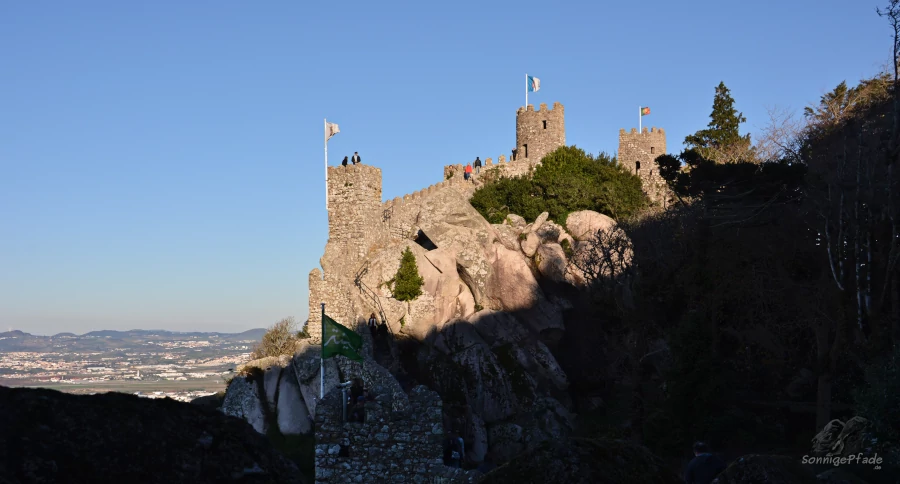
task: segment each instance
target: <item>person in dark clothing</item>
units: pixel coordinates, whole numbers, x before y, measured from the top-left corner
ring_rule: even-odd
[[[349,157],[345,156],[342,161],[342,166],[347,166],[348,164],[348,158]]]
[[[363,394],[364,388],[362,382],[359,378],[354,378],[350,390],[350,400],[351,404],[355,404],[358,400]]]
[[[511,150],[511,159],[512,161],[516,160],[517,152],[517,148],[516,150],[515,148]]]
[[[473,164],[474,169],[476,173],[480,174],[480,170],[482,165],[482,160],[481,162],[480,157],[476,157],[476,159]]]
[[[368,327],[373,337],[374,337],[376,333],[377,321],[375,314],[376,313],[371,313],[370,317],[368,321]]]
[[[696,442],[693,447],[695,457],[688,465],[685,474],[685,484],[709,484],[726,468],[725,463],[719,458],[710,452],[708,445],[702,442]]]
[[[361,159],[357,152],[354,152],[354,154],[351,160],[354,165],[359,164],[361,164]]]

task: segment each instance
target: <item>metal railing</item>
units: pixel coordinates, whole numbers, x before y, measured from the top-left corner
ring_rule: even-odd
[[[354,284],[360,291],[360,293],[371,299],[373,304],[378,312],[379,317],[382,323],[390,334],[392,340],[396,343],[396,337],[389,324],[378,294],[364,283],[362,279],[368,272],[369,265],[369,261],[366,261],[355,274]],[[396,349],[394,344],[388,344],[394,364],[399,364],[399,359],[396,353]],[[373,345],[374,347],[374,338]]]

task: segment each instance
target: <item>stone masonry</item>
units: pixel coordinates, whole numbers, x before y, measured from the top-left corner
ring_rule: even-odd
[[[539,108],[536,112],[532,104],[518,109],[516,119],[516,141],[517,153],[516,160],[539,162],[544,156],[565,144],[564,106],[556,101],[552,109],[548,109],[545,103],[540,104]]]
[[[442,402],[437,393],[424,386],[414,387],[408,395],[393,393],[375,383],[375,400],[365,403],[366,422],[344,422],[340,389],[332,389],[315,409],[316,445],[315,456],[316,482],[331,483],[413,482],[418,483],[442,481],[457,483],[474,482],[475,473],[444,466],[442,456],[443,447]],[[406,410],[398,411],[391,400],[397,398],[408,398],[409,405],[400,406]]]
[[[500,155],[495,163],[491,157],[483,159],[482,176],[488,171],[495,171],[497,176],[511,178],[525,175],[532,171],[540,162],[544,156],[565,144],[564,106],[557,101],[550,110],[544,102],[535,112],[533,104],[518,108],[516,115],[516,157],[507,159],[505,155]],[[465,163],[444,166],[444,179],[463,178]],[[477,179],[479,175],[473,172],[473,176]]]
[[[628,132],[621,128],[619,132],[619,148],[617,158],[619,162],[641,178],[643,189],[653,204],[664,207],[668,201],[667,187],[664,179],[659,176],[659,168],[656,162],[656,158],[666,153],[666,139],[664,130],[654,127],[649,129],[645,127],[640,134],[634,127]]]

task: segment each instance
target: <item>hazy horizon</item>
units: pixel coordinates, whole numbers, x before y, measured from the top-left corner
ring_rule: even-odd
[[[681,151],[683,137],[707,126],[716,84],[724,80],[747,122],[741,132],[757,133],[768,122],[767,107],[789,108],[798,113],[845,79],[851,85],[876,73],[891,57],[890,25],[874,13],[878,3],[830,0],[736,4],[714,1],[558,4],[539,2],[372,3],[274,2],[265,4],[192,2],[139,3],[106,1],[64,3],[2,2],[0,12],[6,23],[0,33],[0,170],[0,328],[12,327],[35,334],[150,327],[181,331],[237,332],[270,325],[290,315],[301,324],[308,316],[308,273],[318,266],[328,235],[324,204],[323,119],[339,124],[341,132],[329,141],[330,165],[359,150],[363,162],[382,168],[384,200],[402,196],[443,180],[443,165],[508,154],[515,143],[515,111],[524,104],[525,73],[541,79],[541,90],[528,96],[531,105],[564,103],[567,143],[592,152],[616,152],[619,128],[637,128],[640,105],[652,108],[642,125],[665,128],[669,152]]]
[[[0,333],[5,332],[10,332],[19,331],[36,336],[54,336],[60,334],[74,334],[78,336],[82,336],[86,334],[94,332],[111,331],[125,332],[132,331],[147,331],[145,332],[164,331],[174,333],[209,333],[232,334],[238,334],[253,330],[263,330],[268,328],[260,327],[250,328],[240,331],[211,331],[175,329],[155,328],[139,328],[117,329],[105,328],[92,330],[84,332],[79,332],[65,331],[48,334],[49,333],[40,333],[29,331],[20,328],[10,327],[5,328],[0,328]]]

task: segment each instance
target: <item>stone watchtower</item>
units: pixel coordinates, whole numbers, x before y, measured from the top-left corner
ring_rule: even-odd
[[[354,275],[359,269],[368,251],[383,235],[379,224],[382,212],[382,172],[372,165],[361,165],[331,166],[327,167],[328,181],[328,214],[329,238],[320,262],[323,271],[314,268],[309,274],[309,317],[307,329],[314,343],[319,342],[321,333],[321,312],[320,303],[326,303],[326,313],[340,321],[351,321],[352,312],[348,300],[348,295],[341,288],[341,280],[348,278],[352,281]]]
[[[618,162],[640,177],[644,191],[654,204],[665,205],[667,188],[665,182],[659,175],[659,169],[655,161],[658,156],[666,153],[666,137],[663,129],[653,127],[649,131],[646,127],[640,132],[633,128],[628,132],[620,128],[619,137]]]
[[[555,102],[552,109],[548,109],[545,103],[540,104],[539,108],[536,112],[533,105],[518,108],[516,115],[516,161],[524,160],[534,163],[539,162],[545,155],[560,147],[565,145],[564,107],[561,103]]]

